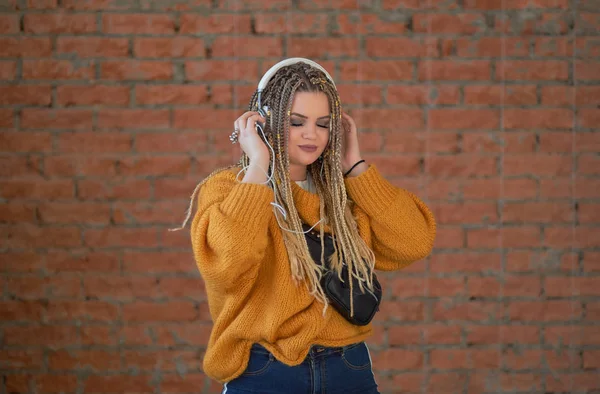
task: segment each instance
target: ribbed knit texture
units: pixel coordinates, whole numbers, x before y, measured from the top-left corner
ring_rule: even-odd
[[[200,191],[198,210],[192,223],[191,233],[193,249],[198,267],[205,282],[210,311],[214,323],[203,365],[205,373],[212,378],[224,382],[231,381],[246,369],[252,343],[259,343],[271,351],[278,360],[290,366],[299,365],[307,355],[311,345],[342,346],[365,340],[372,332],[371,326],[358,327],[348,322],[331,308],[322,316],[323,306],[310,295],[304,283],[296,285],[293,280],[281,232],[270,204],[274,197],[273,191],[264,185],[242,184],[236,181],[234,171],[223,171],[209,180]],[[414,195],[392,185],[382,177],[375,166],[371,165],[362,175],[345,180],[348,195],[354,203],[353,210],[361,236],[374,251],[376,258],[376,270],[396,270],[424,258],[431,252],[435,235],[435,222],[432,214],[423,202]],[[319,197],[292,183],[293,197],[301,219],[311,226],[319,220]]]

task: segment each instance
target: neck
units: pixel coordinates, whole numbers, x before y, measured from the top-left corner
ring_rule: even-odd
[[[307,166],[303,165],[293,164],[289,163],[290,175],[290,179],[293,181],[303,181],[307,179]]]

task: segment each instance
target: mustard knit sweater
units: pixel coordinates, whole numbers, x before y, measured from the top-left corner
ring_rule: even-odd
[[[351,324],[330,307],[323,317],[323,306],[310,295],[306,286],[294,284],[281,232],[270,204],[274,199],[274,192],[266,185],[239,183],[236,179],[237,170],[219,172],[204,184],[200,192],[198,209],[192,223],[191,233],[194,255],[205,284],[213,326],[203,364],[205,374],[223,383],[240,376],[247,367],[252,343],[259,343],[269,350],[278,360],[290,366],[298,365],[306,358],[311,345],[343,346],[365,340],[372,332],[371,325],[361,327]],[[431,251],[435,236],[435,222],[432,214],[425,204],[411,193],[393,186],[382,177],[375,166],[371,165],[363,174],[345,180],[348,195],[355,203],[353,208],[360,234],[376,255],[376,269],[386,271],[397,270],[426,257]],[[311,193],[292,183],[294,201],[302,221],[312,226],[319,220],[319,195]]]

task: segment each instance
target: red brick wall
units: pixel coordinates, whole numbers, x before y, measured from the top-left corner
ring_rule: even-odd
[[[220,387],[203,376],[200,363],[211,325],[202,283],[193,261],[187,232],[171,233],[166,230],[181,223],[193,186],[216,166],[232,162],[237,154],[227,140],[234,119],[242,112],[262,72],[284,56],[305,56],[319,61],[334,75],[345,105],[360,126],[364,158],[377,164],[391,181],[421,195],[434,209],[440,229],[433,256],[402,272],[382,276],[387,296],[370,341],[378,381],[383,392],[440,393],[583,393],[600,391],[600,114],[600,4],[596,1],[538,0],[273,0],[0,0],[0,314],[0,393],[43,393],[142,392],[147,393],[218,392]]]

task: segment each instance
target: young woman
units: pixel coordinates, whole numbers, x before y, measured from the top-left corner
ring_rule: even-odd
[[[352,317],[363,307],[361,295],[377,299],[375,270],[397,270],[426,257],[431,251],[435,235],[435,220],[426,205],[410,192],[393,186],[381,176],[376,167],[362,160],[355,121],[342,110],[334,82],[322,67],[308,59],[295,58],[282,61],[268,71],[250,102],[249,110],[236,119],[231,141],[240,143],[243,153],[238,165],[215,171],[195,189],[192,204],[199,192],[197,212],[192,220],[191,237],[195,258],[205,284],[211,314],[214,324],[203,364],[205,374],[223,383],[225,393],[378,393],[371,367],[371,359],[364,341],[372,332],[370,319],[360,324]],[[346,311],[339,308],[339,300],[322,283],[327,271],[334,274],[328,278],[346,290],[350,285],[350,307]],[[316,238],[317,252],[308,247]]]

